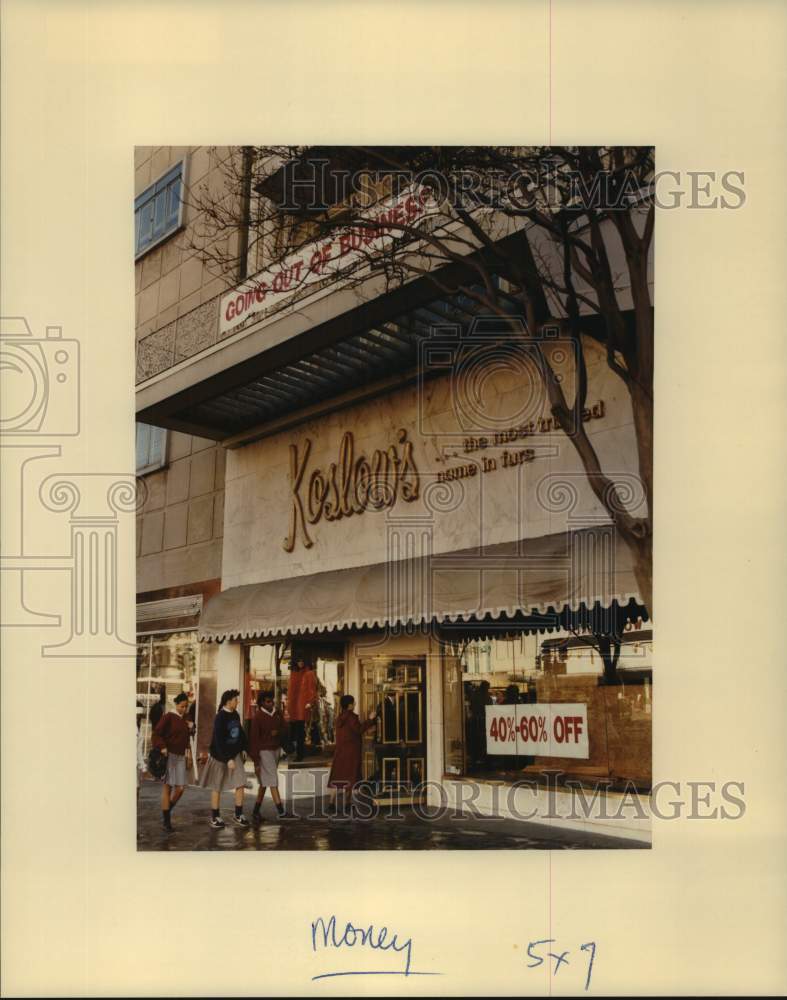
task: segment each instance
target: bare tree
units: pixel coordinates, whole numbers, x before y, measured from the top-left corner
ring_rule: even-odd
[[[518,316],[539,357],[551,414],[575,447],[590,486],[629,547],[643,600],[652,615],[653,309],[647,269],[654,228],[652,147],[284,147],[256,146],[231,149],[222,162],[223,186],[189,192],[202,221],[192,248],[231,284],[243,282],[253,272],[290,261],[294,253],[352,232],[359,250],[329,277],[352,283],[380,273],[390,287],[423,277],[445,296],[463,295],[506,323]],[[602,346],[608,367],[623,381],[631,401],[640,478],[647,511],[645,517],[632,517],[615,474],[605,472],[582,420],[588,389],[586,352],[591,341]],[[577,359],[576,388],[570,399],[540,347],[543,330],[556,327],[573,342]],[[375,211],[409,194],[427,191],[435,208],[426,215]],[[622,261],[621,274],[615,271],[614,260]]]

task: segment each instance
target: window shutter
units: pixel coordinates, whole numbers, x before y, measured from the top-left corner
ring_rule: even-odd
[[[149,425],[138,423],[136,425],[136,469],[140,470],[148,465],[148,457],[150,442],[150,433],[152,428]]]
[[[183,173],[183,162],[179,162],[154,184],[135,199],[135,255],[140,255],[147,247],[161,239],[178,227],[180,221],[181,193]]]

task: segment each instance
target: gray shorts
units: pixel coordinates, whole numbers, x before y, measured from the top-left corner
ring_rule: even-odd
[[[208,761],[202,769],[198,783],[200,787],[209,788],[214,791],[233,790],[246,785],[246,777],[242,755],[238,754],[235,759],[235,768],[231,772],[227,764],[216,760],[210,755]]]
[[[259,753],[259,786],[273,788],[278,787],[278,772],[277,765],[280,754],[278,750],[261,750]]]
[[[164,783],[172,787],[186,786],[186,760],[185,755],[178,755],[170,752],[167,756],[167,764],[164,779]]]

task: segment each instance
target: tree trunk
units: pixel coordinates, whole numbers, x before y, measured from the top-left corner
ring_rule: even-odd
[[[595,634],[594,637],[604,666],[603,679],[603,684],[617,684],[620,680],[617,670],[621,644],[618,638],[602,634]]]
[[[642,602],[646,608],[651,619],[653,618],[652,580],[652,535],[649,519],[633,522],[637,530],[632,530],[632,526],[627,519],[618,519],[617,527],[623,537],[633,556],[633,569],[638,586]]]

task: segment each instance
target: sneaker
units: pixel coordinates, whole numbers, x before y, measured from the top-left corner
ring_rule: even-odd
[[[258,826],[262,824],[262,815],[258,812],[253,812],[252,817],[252,822],[254,826]]]
[[[219,817],[214,817],[211,819],[210,826],[214,829],[223,829],[226,825],[223,820]]]
[[[235,816],[233,817],[235,824],[245,828],[250,826],[249,822],[243,814],[239,816]]]
[[[168,820],[162,820],[162,827],[163,831],[169,833],[173,832],[173,828],[171,824]]]

